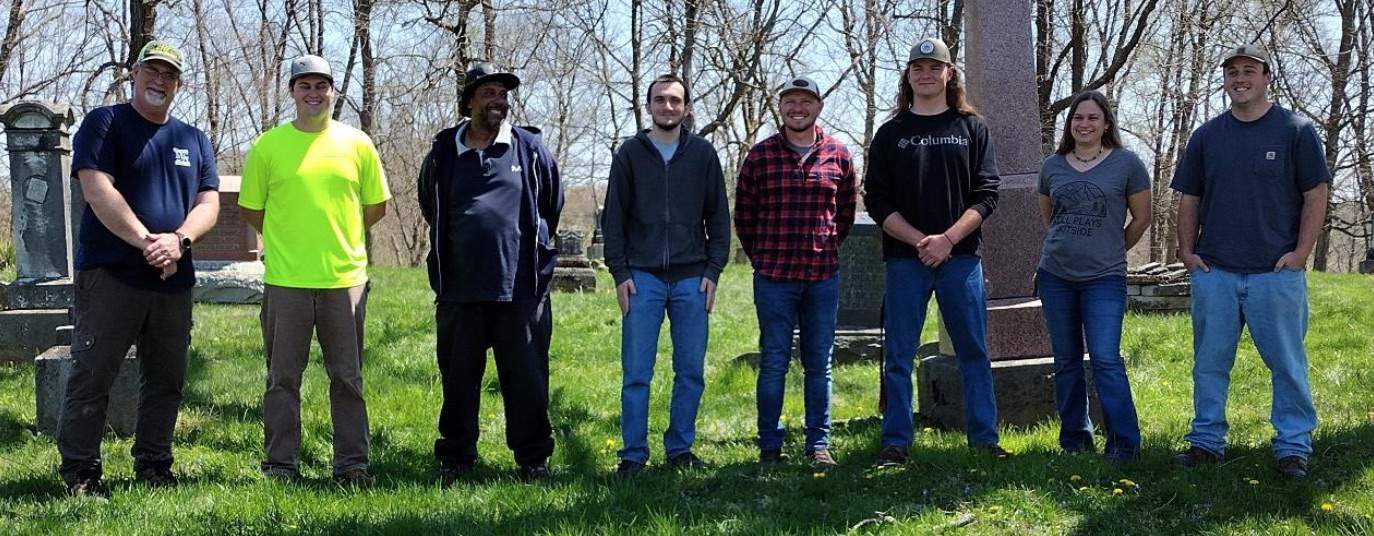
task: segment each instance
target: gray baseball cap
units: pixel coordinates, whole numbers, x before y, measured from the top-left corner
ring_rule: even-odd
[[[323,58],[315,55],[305,55],[292,60],[290,67],[290,71],[289,84],[293,84],[296,79],[303,76],[312,75],[319,75],[329,80],[332,84],[334,81],[329,63]]]
[[[941,40],[937,38],[925,38],[918,42],[911,48],[909,56],[908,63],[921,59],[933,59],[948,64],[953,64],[948,46]]]
[[[1244,44],[1229,49],[1220,64],[1223,67],[1235,59],[1244,57],[1249,58],[1269,66],[1269,55],[1264,49],[1257,45],[1251,44]]]
[[[813,80],[805,77],[797,77],[785,83],[778,89],[777,96],[780,99],[787,94],[796,91],[800,91],[808,93],[812,95],[818,100],[823,100],[819,87]]]

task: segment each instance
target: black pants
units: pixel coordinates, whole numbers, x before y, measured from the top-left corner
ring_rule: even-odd
[[[549,395],[549,348],[552,331],[552,314],[547,296],[541,300],[509,302],[438,303],[436,313],[437,335],[437,359],[443,385],[443,401],[438,424],[440,436],[435,443],[435,456],[443,464],[473,463],[477,460],[478,422],[481,388],[488,348],[492,348],[506,412],[506,442],[519,465],[542,463],[552,454],[554,442],[548,415]]]
[[[67,384],[57,441],[62,460],[60,472],[65,482],[70,483],[82,478],[99,478],[101,474],[100,442],[106,427],[106,413],[110,389],[131,345],[137,343],[141,377],[135,441],[131,450],[136,471],[145,468],[169,468],[173,461],[171,447],[174,428],[183,393],[192,318],[192,289],[163,292],[127,286],[104,269],[83,270],[76,274],[73,313],[75,323],[72,344],[73,368]]]

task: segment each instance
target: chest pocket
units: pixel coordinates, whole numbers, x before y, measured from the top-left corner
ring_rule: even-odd
[[[1254,170],[1257,176],[1265,178],[1277,178],[1281,177],[1285,168],[1286,160],[1286,156],[1284,146],[1280,145],[1266,145],[1259,148],[1256,152]]]

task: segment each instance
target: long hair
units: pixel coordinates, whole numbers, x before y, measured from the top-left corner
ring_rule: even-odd
[[[946,68],[952,71],[950,78],[945,87],[945,100],[948,107],[965,116],[981,116],[974,106],[968,102],[965,88],[962,81],[962,72],[955,66],[948,63]],[[899,78],[899,87],[896,105],[890,117],[895,117],[904,112],[911,109],[914,99],[914,92],[910,86],[908,74],[911,63],[907,64]]]
[[[1083,91],[1075,96],[1067,110],[1061,139],[1055,154],[1065,155],[1072,151],[1076,144],[1071,132],[1073,117],[1079,105],[1087,101],[1093,101],[1102,111],[1106,128],[1103,133],[1101,144],[1108,148],[1116,148],[1122,146],[1115,115],[1105,95],[1095,90]]]

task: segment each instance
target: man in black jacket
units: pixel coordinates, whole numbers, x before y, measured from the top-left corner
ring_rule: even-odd
[[[436,295],[437,357],[444,388],[435,451],[445,486],[476,467],[480,391],[488,347],[493,350],[506,412],[507,444],[512,449],[522,477],[530,479],[547,477],[547,462],[554,445],[548,414],[548,355],[552,326],[548,289],[557,257],[552,245],[564,200],[557,166],[535,130],[509,125],[507,94],[521,83],[516,76],[483,62],[468,70],[460,104],[461,112],[472,119],[438,133],[420,171],[419,196],[422,213],[430,227],[429,280]]]
[[[647,443],[649,392],[661,325],[666,311],[671,323],[674,375],[669,424],[663,438],[669,466],[690,468],[705,465],[692,451],[697,412],[704,386],[703,373],[709,327],[708,316],[713,307],[717,280],[728,258],[730,218],[723,175],[715,149],[706,140],[682,130],[682,121],[690,112],[690,99],[684,82],[675,75],[663,75],[649,84],[648,107],[654,126],[622,144],[613,159],[602,219],[605,259],[617,285],[617,296],[622,315],[622,447],[617,473],[627,477],[642,470],[650,457]]]

